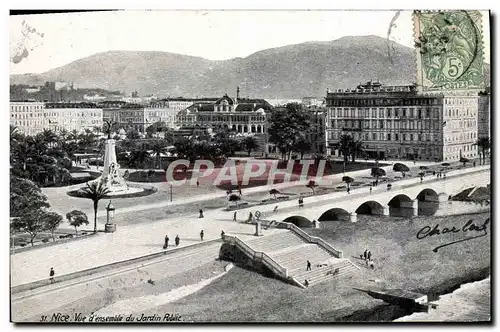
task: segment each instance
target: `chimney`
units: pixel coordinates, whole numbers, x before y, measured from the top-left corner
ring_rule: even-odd
[[[236,103],[237,102],[238,102],[240,90],[239,86],[237,86]]]

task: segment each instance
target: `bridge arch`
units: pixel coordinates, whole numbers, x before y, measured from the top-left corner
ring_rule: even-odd
[[[388,203],[389,211],[389,216],[404,217],[410,217],[414,216],[414,208],[413,201],[408,195],[404,194],[398,194],[391,199]]]
[[[295,225],[299,227],[309,227],[311,226],[311,222],[308,218],[301,216],[290,216],[292,217],[288,217],[282,221],[285,222],[292,223]]]
[[[349,212],[344,209],[340,208],[333,208],[326,211],[319,217],[318,221],[336,221],[340,220],[344,221],[348,221],[350,220],[350,216]]]
[[[358,214],[379,215],[384,215],[385,209],[383,205],[376,201],[368,201],[363,203],[357,208],[355,212]]]
[[[435,190],[430,188],[427,188],[420,191],[416,198],[420,201],[434,202],[438,202],[439,200],[439,195]]]
[[[434,215],[438,211],[439,207],[439,195],[434,189],[427,188],[419,192],[417,196],[418,204],[418,215],[430,216]]]

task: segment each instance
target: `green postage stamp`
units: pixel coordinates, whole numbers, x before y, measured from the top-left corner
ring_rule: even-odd
[[[452,11],[414,11],[413,17],[417,63],[417,79],[422,91],[484,89],[483,39],[481,16],[480,11],[454,10]]]

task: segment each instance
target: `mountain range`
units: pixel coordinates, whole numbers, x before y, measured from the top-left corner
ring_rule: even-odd
[[[308,42],[263,50],[252,54],[244,58],[235,58],[227,60],[210,60],[202,58],[166,52],[144,51],[111,51],[94,54],[40,74],[10,75],[11,84],[43,85],[45,81],[56,81],[73,82],[78,88],[99,88],[127,92],[138,91],[140,95],[154,94],[160,97],[184,97],[232,95],[236,95],[236,86],[240,87],[240,96],[258,98],[300,98],[304,96],[324,96],[327,87],[332,89],[343,88],[353,88],[362,82],[373,79],[385,84],[410,84],[415,82],[416,65],[414,49],[410,48],[377,36],[348,36],[336,40],[324,42]],[[485,65],[486,78],[489,83],[489,65]]]

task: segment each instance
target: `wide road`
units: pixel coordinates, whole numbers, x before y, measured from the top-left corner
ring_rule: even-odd
[[[159,280],[166,277],[175,275],[212,262],[217,258],[221,243],[218,242],[204,246],[185,250],[162,257],[139,263],[113,270],[103,272],[95,275],[82,277],[15,294],[11,298],[13,321],[18,322],[60,308],[76,301],[81,297],[88,297],[96,293],[102,292],[109,288],[130,288],[144,283],[148,280]]]

